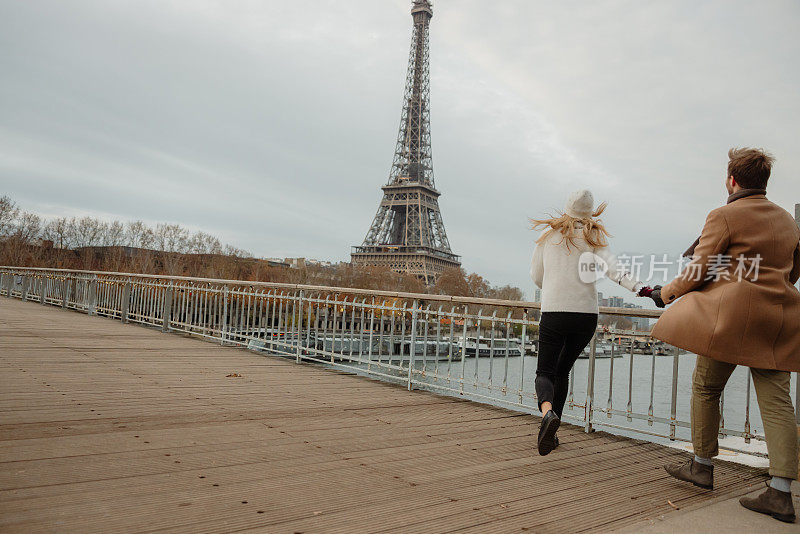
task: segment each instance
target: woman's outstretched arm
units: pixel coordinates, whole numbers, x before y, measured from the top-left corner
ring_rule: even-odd
[[[608,268],[606,275],[609,279],[617,283],[630,291],[638,294],[644,284],[633,276],[633,275],[619,265],[616,257],[607,246],[595,249],[595,254],[603,260],[607,264]]]

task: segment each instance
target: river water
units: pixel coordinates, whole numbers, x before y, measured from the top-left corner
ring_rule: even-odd
[[[599,358],[595,360],[594,409],[606,409],[610,401],[613,409],[625,411],[630,397],[632,412],[647,416],[651,400],[651,378],[653,374],[652,403],[654,416],[669,419],[671,413],[672,383],[674,356],[625,355],[613,359],[613,378],[611,372],[612,362],[611,358]],[[463,370],[465,378],[464,396],[470,398],[476,393],[491,399],[475,399],[492,404],[494,398],[499,401],[517,402],[521,383],[526,406],[536,406],[533,398],[536,363],[536,356],[496,358],[482,357],[467,357],[463,363]],[[749,369],[740,366],[736,368],[725,389],[723,411],[725,428],[744,432],[747,410],[747,393],[750,389],[749,420],[751,433],[763,436],[763,427],[754,389],[749,379]],[[610,418],[604,413],[594,412],[593,420],[597,429],[656,442],[686,447],[681,441],[671,442],[668,438],[642,434],[649,433],[669,435],[669,424],[636,419],[628,421],[625,415],[614,415]],[[690,421],[691,380],[696,358],[693,354],[686,353],[678,356],[677,419],[686,423]],[[424,363],[416,361],[414,368],[425,371],[425,377],[417,375],[418,379],[428,384],[447,386],[448,369],[451,378],[450,387],[459,388],[457,380],[462,373],[462,361],[428,361]],[[583,418],[588,381],[589,359],[579,359],[574,366],[573,401],[581,406],[565,406],[565,421],[580,424]],[[730,437],[722,440],[721,445],[736,449],[766,453],[765,443],[754,440],[747,445],[742,438]],[[690,440],[690,428],[677,427],[676,438]],[[603,427],[603,423],[622,426],[630,430]],[[796,377],[792,375],[792,398],[795,399]],[[630,361],[633,357],[633,370],[630,374]],[[476,372],[478,387],[474,387]],[[755,465],[764,464],[756,460]]]

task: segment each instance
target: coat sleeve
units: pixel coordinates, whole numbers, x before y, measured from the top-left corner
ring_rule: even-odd
[[[698,289],[706,283],[706,277],[711,264],[720,260],[720,256],[726,251],[729,245],[730,235],[725,216],[718,210],[714,210],[708,215],[692,260],[680,274],[661,289],[661,297],[665,304],[669,304],[687,293]]]
[[[800,241],[795,249],[793,263],[793,267],[790,273],[790,282],[795,285],[800,277]]]
[[[608,268],[606,275],[608,278],[628,290],[637,293],[645,285],[622,267],[619,264],[615,255],[606,247],[596,248],[594,252],[599,257],[607,264]]]
[[[543,288],[543,277],[544,273],[543,256],[543,244],[537,244],[532,257],[530,272],[531,279],[539,288]]]

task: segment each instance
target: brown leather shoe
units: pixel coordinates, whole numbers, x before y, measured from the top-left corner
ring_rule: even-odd
[[[742,497],[739,501],[742,506],[750,510],[771,516],[781,521],[791,523],[795,521],[795,512],[791,492],[783,492],[769,486],[764,492],[754,497]]]
[[[706,489],[713,489],[713,466],[709,466],[695,462],[694,458],[690,458],[687,463],[664,466],[667,473],[673,477],[680,480],[692,483],[696,486]]]

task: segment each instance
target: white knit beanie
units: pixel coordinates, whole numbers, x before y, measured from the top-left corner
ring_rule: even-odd
[[[587,218],[592,215],[594,206],[594,199],[592,194],[589,190],[583,189],[571,193],[567,200],[565,208],[565,213],[570,216],[579,219]]]

